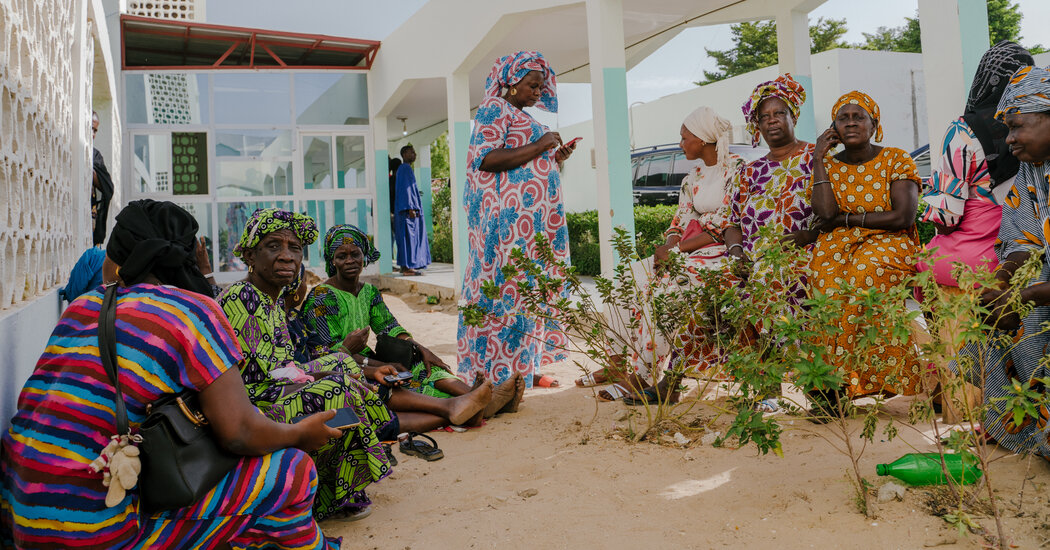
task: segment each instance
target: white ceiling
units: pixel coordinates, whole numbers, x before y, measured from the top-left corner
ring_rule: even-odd
[[[500,34],[496,40],[480,42],[492,45],[485,50],[473,52],[472,59],[478,60],[470,70],[470,103],[473,108],[482,101],[484,80],[496,59],[505,54],[521,50],[538,50],[546,57],[558,74],[559,82],[590,82],[586,8],[583,2],[541,10],[504,16],[504,22],[509,18],[511,23],[491,32]],[[625,48],[628,70],[686,28],[735,20],[770,17],[770,10],[816,0],[623,0]],[[422,130],[417,138],[431,139],[442,133],[447,115],[445,78],[416,79],[411,88],[389,112],[388,129],[392,142],[400,139],[402,124],[396,117],[406,116],[409,135]],[[432,131],[437,126],[441,126],[440,131]]]

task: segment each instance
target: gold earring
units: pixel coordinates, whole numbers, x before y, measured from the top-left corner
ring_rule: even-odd
[[[253,266],[249,266],[248,269],[248,273],[252,273],[253,271]]]
[[[510,95],[516,95],[517,91],[518,90],[514,87],[513,86],[510,90]]]

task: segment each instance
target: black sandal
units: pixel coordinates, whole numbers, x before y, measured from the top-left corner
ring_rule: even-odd
[[[435,440],[428,435],[414,432],[410,432],[405,440],[400,441],[399,445],[400,451],[404,454],[421,458],[427,461],[434,461],[439,460],[444,457],[443,451],[439,449]],[[430,444],[420,441],[415,440],[416,437],[424,438],[430,442]]]
[[[398,464],[396,457],[392,451],[391,445],[387,443],[380,443],[383,449],[391,467],[397,466]]]

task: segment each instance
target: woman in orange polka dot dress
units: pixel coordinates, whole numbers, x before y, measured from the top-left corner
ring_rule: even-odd
[[[871,289],[882,292],[904,282],[915,270],[916,255],[922,248],[914,225],[920,181],[914,161],[901,149],[873,145],[883,138],[878,105],[864,93],[853,91],[842,96],[832,109],[833,125],[816,142],[811,190],[813,210],[823,222],[822,232],[815,245],[810,267],[814,273],[809,281],[811,290],[831,295],[847,283],[858,289]],[[855,324],[854,317],[861,314],[861,306],[844,305],[839,323],[843,332],[828,337],[829,363],[841,367],[845,374],[844,387],[848,399],[871,394],[914,394],[919,390],[922,370],[910,342],[902,346],[885,344],[870,361],[846,361],[854,346],[858,344],[864,327]],[[833,156],[828,155],[830,148],[842,143],[844,150]]]

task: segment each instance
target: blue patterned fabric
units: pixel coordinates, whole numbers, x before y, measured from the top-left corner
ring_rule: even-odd
[[[485,89],[486,98],[501,96],[504,89],[508,88],[517,83],[531,71],[535,70],[543,73],[544,85],[540,100],[536,103],[536,107],[549,112],[556,113],[558,109],[555,73],[548,63],[540,53],[535,51],[520,51],[515,54],[501,57],[492,68],[486,80]],[[490,105],[484,111],[479,107],[476,117],[476,121],[481,124],[491,124],[499,114],[499,109],[493,110]]]
[[[1024,382],[1048,375],[1047,368],[1040,364],[1047,358],[1050,334],[1043,329],[1043,324],[1050,320],[1050,306],[1040,306],[1034,308],[1023,320],[1020,329],[1012,333],[999,331],[991,335],[987,341],[969,344],[962,350],[960,359],[951,363],[950,369],[959,372],[959,360],[978,367],[969,369],[972,383],[981,387],[981,382],[976,375],[983,369],[984,399],[989,408],[983,423],[984,429],[1003,446],[1017,453],[1034,453],[1050,458],[1050,445],[1047,441],[1046,410],[1039,421],[1028,420],[1019,427],[1012,426],[1007,430],[1006,403],[1001,399],[1010,395],[1006,388],[1014,381]],[[1050,162],[1037,166],[1030,163],[1022,163],[1013,188],[1004,201],[1002,222],[996,247],[1000,261],[1016,252],[1050,252]],[[1050,282],[1050,264],[1044,254],[1042,269],[1038,277],[1030,281],[1029,285]]]

